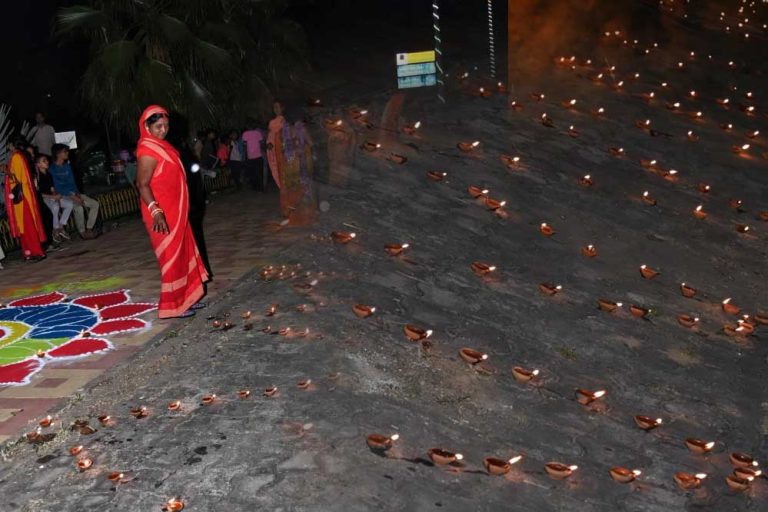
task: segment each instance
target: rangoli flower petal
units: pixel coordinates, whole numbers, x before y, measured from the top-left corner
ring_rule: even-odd
[[[143,320],[132,318],[125,318],[123,319],[110,320],[99,323],[90,330],[91,333],[97,335],[106,335],[134,331],[143,329],[147,327],[147,323]]]
[[[102,294],[98,294],[81,297],[72,301],[72,303],[95,309],[103,308],[124,303],[130,300],[130,298],[126,290],[117,290],[119,291],[110,292]]]
[[[157,304],[147,303],[126,303],[104,308],[99,311],[99,315],[102,321],[109,320],[134,317],[157,308]]]
[[[27,297],[16,300],[9,303],[9,306],[15,307],[28,306],[41,306],[53,304],[60,302],[66,298],[66,295],[57,291],[55,291],[50,293],[31,297]]]
[[[77,338],[66,343],[48,352],[47,355],[52,358],[61,358],[78,357],[96,353],[111,349],[112,345],[109,341],[97,338]]]
[[[38,360],[32,359],[17,363],[0,366],[0,385],[19,385],[28,383],[31,376],[35,374],[42,367],[42,363]]]

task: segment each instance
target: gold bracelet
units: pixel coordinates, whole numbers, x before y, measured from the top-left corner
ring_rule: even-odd
[[[164,213],[163,209],[157,208],[151,212],[151,216],[154,217],[155,217],[157,213],[165,214]]]

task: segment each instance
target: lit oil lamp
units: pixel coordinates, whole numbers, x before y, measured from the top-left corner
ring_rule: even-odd
[[[401,244],[389,244],[385,245],[385,251],[391,256],[398,256],[402,254],[406,250],[410,247],[408,243]]]
[[[641,197],[641,200],[646,204],[651,206],[655,206],[657,204],[657,200],[651,196],[650,195],[649,191],[644,191]]]
[[[681,105],[680,102],[667,102],[665,106],[668,110],[670,110],[674,111],[679,109]]]
[[[602,117],[605,113],[605,109],[602,107],[598,107],[600,108],[594,109],[591,112],[591,114],[595,117]]]
[[[592,187],[594,183],[592,179],[590,174],[587,174],[579,178],[579,184],[584,187]]]
[[[720,128],[724,130],[725,131],[731,131],[733,128],[733,124],[729,123],[722,123],[721,125],[720,123]]]
[[[576,99],[572,99],[570,100],[564,100],[561,102],[561,106],[566,109],[570,109],[575,108],[577,101]]]
[[[119,484],[123,479],[125,475],[121,472],[111,472],[107,475],[107,479],[114,483]]]
[[[403,127],[403,132],[410,136],[413,136],[419,128],[421,126],[421,122],[417,120],[417,122],[411,125],[407,125]]]
[[[437,465],[449,465],[457,462],[463,460],[463,455],[459,453],[455,453],[439,448],[432,448],[428,450],[428,454],[433,463]]]
[[[115,420],[109,415],[102,415],[97,418],[101,425],[106,427],[115,425]]]
[[[652,310],[647,308],[642,307],[637,305],[630,305],[629,309],[631,314],[636,317],[646,319]]]
[[[545,236],[551,236],[555,234],[554,230],[551,226],[546,223],[541,223],[539,229],[540,232]]]
[[[511,470],[513,465],[522,460],[522,456],[519,455],[507,460],[494,457],[486,457],[484,460],[484,467],[489,474],[497,476],[507,474]]]
[[[359,119],[368,114],[368,110],[363,110],[353,109],[349,111],[349,115],[354,119]]]
[[[738,145],[733,145],[732,147],[732,151],[737,154],[742,155],[746,155],[751,147],[751,146],[752,145],[744,143],[746,144]]]
[[[468,191],[471,197],[477,199],[481,197],[485,197],[489,193],[488,189],[481,188],[474,185],[471,185],[468,187]]]
[[[215,402],[217,398],[216,394],[206,394],[202,396],[201,400],[201,404],[205,406],[207,406],[211,405]]]
[[[617,157],[623,157],[625,153],[625,152],[624,148],[620,147],[611,147],[609,150],[610,154]]]
[[[648,431],[655,429],[663,423],[663,420],[660,418],[653,418],[646,416],[638,415],[634,416],[634,420],[638,427],[643,430]]]
[[[678,323],[683,326],[688,328],[692,328],[697,326],[699,322],[699,318],[685,314],[679,314],[677,318]]]
[[[601,390],[593,392],[579,388],[575,392],[576,401],[583,405],[588,405],[597,400],[605,396],[606,392],[605,390]]]
[[[587,257],[592,258],[596,257],[598,254],[597,248],[593,245],[589,245],[581,247],[581,253],[582,255]]]
[[[645,130],[650,129],[651,123],[651,119],[647,119],[643,121],[636,121],[635,125],[639,128]]]
[[[39,425],[43,428],[47,428],[53,425],[54,422],[52,416],[48,415],[47,416],[39,421]]]
[[[37,443],[35,442],[41,441],[42,436],[41,431],[42,430],[38,427],[36,430],[26,433],[25,436],[28,442],[33,443]]]
[[[569,477],[578,469],[578,465],[567,465],[557,462],[550,462],[545,464],[545,470],[550,477],[551,478],[557,480],[561,480],[565,479]]]
[[[741,452],[734,452],[729,455],[729,459],[733,466],[738,467],[744,468],[748,467],[750,468],[759,466],[759,464],[751,455]]]
[[[719,98],[715,100],[717,104],[724,107],[728,107],[730,103],[730,99],[728,98]]]
[[[502,162],[509,168],[515,168],[519,167],[521,160],[519,156],[511,156],[502,154],[500,158]]]
[[[743,201],[738,199],[732,198],[729,201],[729,206],[733,209],[740,212],[743,211]]]
[[[343,121],[340,119],[325,119],[324,122],[326,128],[331,129],[336,129],[340,128],[343,124]]]
[[[77,459],[76,465],[79,471],[83,472],[91,468],[93,464],[93,459],[90,457],[82,457]]]
[[[547,282],[539,283],[539,290],[544,294],[550,296],[554,296],[562,290],[562,286]]]
[[[316,98],[312,98],[307,100],[307,106],[312,107],[322,107],[323,105],[321,100]]]
[[[252,315],[252,311],[248,310],[241,313],[240,315],[243,320],[247,320],[251,319]]]
[[[365,141],[361,147],[366,151],[370,152],[374,152],[381,148],[381,144],[380,143],[376,143],[369,141]]]
[[[708,214],[707,213],[703,211],[703,205],[698,205],[693,211],[693,215],[698,219],[704,219],[706,218]]]
[[[739,337],[748,336],[753,333],[754,328],[740,320],[738,320],[736,324],[728,324],[723,327],[723,331],[727,334],[731,336]]]
[[[754,116],[755,114],[755,107],[750,105],[751,106],[742,106],[741,109],[747,116]]]
[[[703,119],[703,112],[699,111],[688,112],[689,117],[690,117],[695,120],[699,120]]]
[[[531,93],[530,97],[531,97],[532,100],[540,102],[541,101],[546,98],[544,93]]]
[[[485,197],[485,203],[486,207],[491,211],[496,211],[502,209],[506,205],[506,201],[494,199],[489,197]]]
[[[247,389],[241,389],[237,391],[238,398],[245,400],[244,399],[248,399],[251,395],[251,391]]]
[[[687,139],[692,142],[697,142],[699,139],[699,137],[691,130],[690,129],[687,133]]]
[[[369,447],[374,450],[381,451],[385,451],[391,449],[395,441],[399,439],[399,434],[394,434],[390,436],[386,436],[379,434],[374,433],[367,436],[366,442]]]
[[[263,392],[263,396],[267,397],[271,397],[275,396],[278,392],[278,388],[275,386],[270,386],[272,387],[267,387]]]
[[[747,225],[743,224],[736,224],[735,227],[736,231],[740,233],[747,233],[750,229],[751,228]]]
[[[265,316],[270,317],[274,316],[276,313],[279,306],[279,304],[275,303],[268,308],[269,309],[265,312]]]
[[[640,160],[640,164],[643,168],[651,170],[657,170],[658,168],[658,164],[657,160],[653,159],[645,159],[641,158]]]
[[[501,82],[497,82],[496,87],[498,92],[502,94],[506,94],[508,91],[508,87],[507,89],[506,85]]]
[[[620,302],[615,302],[605,299],[598,299],[599,310],[600,309],[607,312],[613,312],[624,305]]]
[[[472,365],[474,365],[486,360],[489,356],[477,350],[470,348],[463,348],[459,350],[460,357],[466,362]]]
[[[146,418],[149,414],[148,408],[145,406],[139,406],[141,407],[132,408],[130,411],[131,415],[138,419]]]
[[[76,456],[80,454],[84,450],[84,446],[82,445],[77,445],[69,448],[69,452],[70,456]]]
[[[434,181],[439,182],[443,181],[447,176],[447,172],[437,171],[427,171],[427,176],[430,180]]]
[[[575,125],[570,125],[568,131],[568,135],[572,137],[578,137],[579,133],[579,131],[573,126]]]
[[[753,479],[758,477],[762,475],[762,470],[751,467],[735,467],[733,474],[742,478],[752,477]]]
[[[530,381],[534,379],[538,376],[540,372],[538,369],[531,370],[521,367],[517,366],[512,369],[512,375],[516,381],[525,383]]]
[[[674,476],[674,480],[679,487],[684,490],[690,490],[699,488],[703,479],[704,479],[708,476],[704,473],[691,474],[684,472],[677,472]]]
[[[512,109],[516,111],[519,111],[523,109],[523,105],[519,103],[515,100],[511,100],[509,104]]]
[[[180,410],[182,406],[182,402],[179,400],[174,400],[168,404],[167,409],[170,411],[176,411]]]
[[[656,277],[661,273],[651,268],[646,265],[641,265],[639,268],[640,273],[643,278],[648,279],[652,279]]]
[[[476,141],[472,142],[459,142],[457,145],[458,149],[459,149],[463,152],[468,153],[473,151],[480,145],[480,141]]]
[[[667,181],[672,183],[676,183],[679,180],[678,171],[673,169],[670,169],[662,174],[662,177]]]
[[[433,331],[424,329],[414,325],[408,324],[404,326],[404,333],[411,341],[420,342],[428,338],[432,335]]]
[[[356,304],[352,307],[354,314],[360,318],[367,318],[374,314],[376,310],[376,308],[372,306],[360,304]]]
[[[476,261],[471,264],[472,271],[480,277],[484,277],[495,271],[496,267],[492,265],[482,262]]]
[[[177,498],[172,498],[167,501],[161,509],[165,512],[181,512],[184,508],[184,503],[181,499]]]
[[[705,454],[711,451],[714,447],[716,443],[713,441],[705,441],[700,439],[694,438],[686,438],[685,443],[686,447],[692,452],[698,454]]]
[[[733,305],[730,298],[726,298],[726,299],[722,301],[721,306],[723,311],[729,314],[734,315],[738,315],[741,310],[737,306]]]
[[[755,131],[748,132],[745,134],[747,138],[753,139],[757,138],[759,135],[759,130],[753,130]]]
[[[300,390],[305,390],[309,389],[312,383],[312,379],[302,379],[297,382],[297,388],[302,389]]]
[[[641,93],[640,95],[642,99],[649,103],[653,101],[655,98],[655,92],[650,92],[646,93]]]
[[[643,473],[639,470],[630,470],[626,468],[620,467],[614,467],[610,469],[610,474],[613,480],[617,482],[625,484],[633,482],[636,478]]]
[[[347,232],[335,231],[331,233],[333,241],[340,244],[346,244],[350,242],[356,238],[356,233],[352,232]]]
[[[732,491],[737,492],[741,492],[745,491],[749,489],[754,479],[755,478],[751,476],[743,477],[731,474],[726,476],[726,482],[728,486]]]
[[[546,127],[552,128],[556,125],[554,125],[554,121],[545,113],[544,112],[541,116],[541,123]]]
[[[404,164],[407,160],[408,159],[404,156],[399,154],[393,153],[391,153],[387,158],[387,160],[397,164],[400,165]]]

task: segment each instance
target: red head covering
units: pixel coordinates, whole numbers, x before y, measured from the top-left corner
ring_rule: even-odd
[[[167,159],[178,159],[178,152],[170,143],[151,134],[146,124],[149,117],[155,114],[163,114],[168,117],[168,112],[162,107],[158,105],[151,105],[144,110],[139,121],[139,130],[140,138],[137,147],[137,158],[141,154],[149,155],[159,160],[160,158]]]

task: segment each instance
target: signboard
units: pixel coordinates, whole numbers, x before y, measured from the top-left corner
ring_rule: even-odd
[[[65,132],[55,132],[55,142],[58,144],[63,144],[69,147],[69,149],[77,149],[76,132],[74,131],[69,131]]]
[[[436,70],[436,55],[434,50],[408,53],[400,53],[396,54],[398,88],[400,89],[433,86],[437,84]]]

